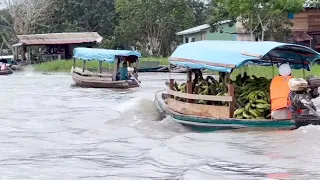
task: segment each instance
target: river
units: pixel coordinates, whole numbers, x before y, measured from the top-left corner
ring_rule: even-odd
[[[39,180],[74,179],[96,180],[103,179],[125,180],[164,179],[176,180],[247,179],[320,179],[318,164],[320,160],[320,144],[317,138],[320,133],[320,126],[310,126],[291,131],[260,131],[246,132],[224,131],[208,133],[195,133],[174,122],[170,118],[160,119],[153,105],[153,98],[156,91],[164,88],[164,83],[168,78],[168,74],[141,73],[139,77],[143,84],[139,89],[125,90],[87,89],[72,86],[71,76],[67,74],[46,75],[32,72],[23,72],[7,76],[0,76],[0,115],[1,119],[0,134],[0,179],[9,180],[24,180],[35,179]],[[178,78],[185,78],[180,74]]]

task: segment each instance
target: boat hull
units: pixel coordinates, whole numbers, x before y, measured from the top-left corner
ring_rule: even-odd
[[[8,75],[13,74],[13,71],[9,70],[4,70],[6,71],[0,71],[0,75]]]
[[[205,117],[197,116],[180,114],[180,113],[170,110],[166,105],[165,100],[168,96],[164,90],[156,92],[154,103],[160,114],[165,114],[171,116],[173,120],[186,126],[194,130],[203,132],[208,131],[222,130],[235,129],[268,130],[275,129],[288,130],[292,130],[304,126],[312,124],[316,125],[320,125],[320,120],[315,118],[314,116],[310,116],[293,120],[294,119],[276,120],[267,119],[261,120],[249,120],[245,119],[223,118],[220,119],[218,118]]]
[[[18,64],[20,65],[12,65],[9,67],[13,70],[18,71],[22,70],[22,65]]]
[[[138,72],[169,72],[169,71],[167,68],[166,70],[162,70],[163,67],[159,66],[159,67],[148,68],[144,68],[138,69]]]
[[[172,73],[186,73],[187,71],[187,69],[185,68],[176,68],[168,70]]]
[[[72,78],[76,86],[88,88],[108,88],[125,89],[139,87],[139,83],[136,82],[132,80],[122,81],[113,81],[109,78],[101,77],[85,76],[80,74],[75,71],[72,70],[71,74],[72,76]]]

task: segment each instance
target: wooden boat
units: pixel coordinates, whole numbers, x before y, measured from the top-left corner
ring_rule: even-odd
[[[3,70],[5,71],[0,71],[0,75],[8,75],[13,74],[13,71],[9,70]]]
[[[169,71],[166,67],[160,66],[156,67],[146,68],[140,68],[139,67],[138,72],[169,72]]]
[[[172,68],[171,68],[168,70],[172,73],[186,73],[187,72],[187,68],[181,67],[174,67]]]
[[[135,51],[117,50],[96,49],[90,48],[75,48],[74,53],[74,65],[71,70],[72,77],[74,82],[76,86],[91,88],[117,88],[124,89],[138,87],[141,85],[137,78],[137,72],[129,71],[126,72],[121,75],[123,77],[119,77],[120,73],[119,69],[120,63],[129,63],[128,70],[136,68],[137,69],[139,63],[138,59],[142,56],[140,53]],[[99,61],[99,72],[96,73],[86,70],[86,62],[91,60],[95,60]],[[112,72],[102,73],[102,62],[114,63],[114,68]],[[84,67],[80,68],[76,67],[76,59],[79,59],[83,61],[82,66]],[[132,64],[136,64],[134,68],[131,68]],[[126,70],[127,68],[123,66],[122,70]]]
[[[151,68],[145,68],[139,69],[139,72],[163,72],[178,73],[186,73],[187,71],[187,69],[182,67],[177,67],[173,66],[175,67],[167,66],[157,66],[159,67]]]
[[[17,71],[23,70],[22,69],[22,65],[20,64],[14,64],[9,66],[12,70]]]
[[[159,61],[141,61],[139,64],[138,72],[157,72],[161,71],[161,69],[165,66],[161,66]],[[169,70],[165,71],[168,72],[168,71]]]
[[[9,64],[9,67],[11,70],[18,71],[22,70],[22,65],[17,63],[15,60],[12,59],[14,58],[13,55],[8,55],[6,56],[0,56],[0,62],[4,63]]]
[[[188,68],[186,88],[186,92],[184,93],[174,90],[175,79],[170,79],[169,88],[156,92],[154,103],[158,111],[162,115],[171,116],[175,121],[200,132],[206,131],[232,129],[260,129],[258,130],[281,129],[290,130],[311,124],[316,125],[320,125],[320,119],[318,114],[303,114],[295,116],[291,119],[241,119],[233,118],[233,114],[235,109],[235,101],[234,86],[231,82],[228,86],[228,95],[222,96],[202,95],[192,94],[192,74],[194,70],[208,69],[214,71],[218,71],[228,79],[233,69],[240,67],[248,63],[256,65],[271,65],[282,62],[285,60],[296,69],[303,67],[307,68],[304,64],[310,64],[314,61],[320,58],[320,54],[312,49],[298,45],[273,42],[245,42],[241,41],[237,42],[215,41],[198,41],[200,42],[189,43],[178,47],[169,59],[171,64]],[[227,102],[229,106],[210,105],[193,103],[198,100],[204,100],[218,102]],[[288,57],[295,57],[303,58],[297,61],[296,59],[288,60]],[[175,98],[184,99],[180,102]]]
[[[171,65],[160,65],[160,62],[158,61],[142,61],[144,62],[140,62],[138,71],[141,72],[162,72],[179,73],[186,73],[187,71],[187,69],[182,67],[178,67],[174,65],[170,64]]]

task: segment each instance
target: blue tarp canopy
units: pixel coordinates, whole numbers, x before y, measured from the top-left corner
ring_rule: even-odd
[[[77,59],[85,60],[89,61],[93,60],[104,61],[111,63],[113,63],[115,60],[117,56],[122,56],[126,57],[131,56],[135,56],[140,59],[141,55],[140,53],[136,51],[124,50],[112,50],[108,49],[90,48],[75,48],[73,53],[74,55],[73,57]]]
[[[207,40],[205,41],[200,41],[184,44],[178,47],[169,58],[171,64],[193,69],[206,69],[223,72],[231,72],[233,68],[238,68],[246,64],[256,64],[264,66],[275,64],[283,63],[285,62],[290,64],[294,69],[309,68],[309,64],[320,58],[320,54],[310,48],[295,44],[290,44],[268,41],[259,42],[245,41],[211,41]]]

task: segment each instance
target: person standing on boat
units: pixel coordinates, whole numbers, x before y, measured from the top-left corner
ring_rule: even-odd
[[[279,76],[275,76],[272,80],[270,87],[271,110],[271,115],[272,119],[286,119],[290,118],[290,113],[289,104],[290,106],[289,98],[290,90],[288,82],[292,78],[291,73],[291,68],[289,64],[281,64],[279,67]]]

